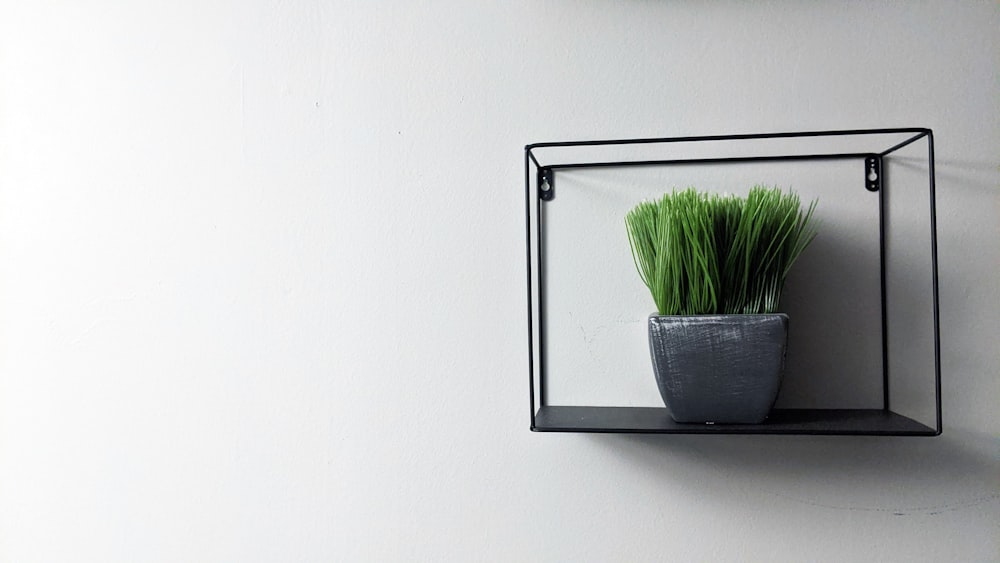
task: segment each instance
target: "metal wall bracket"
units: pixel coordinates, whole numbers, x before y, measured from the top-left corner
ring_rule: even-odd
[[[865,186],[868,191],[875,192],[881,190],[882,178],[882,159],[880,155],[873,154],[865,158],[865,167],[864,171],[865,179]]]
[[[538,197],[544,201],[551,201],[554,197],[554,171],[550,168],[543,168],[538,169],[538,177],[537,181],[538,189]]]

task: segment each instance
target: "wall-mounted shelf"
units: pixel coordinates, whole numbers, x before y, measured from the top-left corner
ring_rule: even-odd
[[[525,146],[526,249],[528,291],[530,428],[534,431],[571,432],[729,434],[794,434],[932,436],[942,433],[933,133],[925,128],[878,129],[536,143]],[[851,229],[871,234],[859,248],[839,248],[833,232],[825,249],[840,253],[841,270],[849,270],[845,283],[854,283],[872,295],[871,304],[851,308],[852,294],[833,296],[826,311],[801,313],[800,334],[811,335],[809,321],[844,310],[849,318],[831,321],[831,325],[850,327],[858,315],[868,317],[859,326],[871,359],[863,370],[836,349],[820,360],[816,379],[826,386],[827,392],[802,393],[808,408],[780,404],[761,425],[681,424],[673,421],[664,407],[634,404],[633,399],[612,405],[578,399],[579,393],[564,391],[574,384],[595,379],[580,376],[577,362],[560,357],[572,353],[558,347],[572,341],[578,329],[589,343],[595,338],[577,318],[593,302],[584,291],[577,303],[564,297],[578,290],[565,286],[597,279],[593,270],[573,271],[578,262],[559,256],[576,243],[556,230],[571,225],[599,228],[589,215],[612,199],[609,190],[630,191],[630,184],[589,189],[612,175],[635,170],[656,170],[666,182],[660,191],[667,191],[691,176],[678,170],[722,168],[739,177],[765,165],[769,171],[807,164],[812,178],[840,178],[821,195],[822,204],[842,214],[852,206],[866,210],[857,218],[871,228]],[[842,379],[846,388],[873,389],[879,395],[861,408],[845,393],[828,392]],[[570,202],[554,221],[552,212],[563,198],[589,199],[580,206]],[[834,337],[844,337],[848,350],[859,341],[850,328],[839,328]],[[567,399],[553,398],[550,377],[558,376]],[[797,384],[807,389],[812,371],[804,368],[796,372]],[[651,397],[656,395],[650,366],[637,376],[648,377]],[[602,296],[621,293],[618,286],[596,292]],[[550,322],[554,300],[559,303],[558,320]],[[845,358],[843,371],[836,372],[836,358]],[[826,175],[822,166],[836,166],[836,174]],[[813,341],[811,349],[837,348]],[[623,312],[621,324],[638,322]],[[817,261],[834,262],[833,258],[818,256]],[[587,174],[601,175],[598,180],[585,179]],[[630,365],[628,372],[644,370]],[[821,404],[829,396],[834,404]],[[627,351],[631,362],[637,354]]]

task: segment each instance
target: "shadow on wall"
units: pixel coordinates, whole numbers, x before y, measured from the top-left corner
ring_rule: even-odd
[[[997,293],[1000,289],[996,268],[997,243],[1000,239],[1000,160],[983,161],[939,158],[936,163],[939,251],[941,288],[942,362],[947,364],[948,370],[957,374],[991,374],[997,371],[998,352],[995,346],[973,344],[995,339],[1000,323],[997,314]],[[966,385],[954,391],[975,396],[976,388]],[[903,166],[913,166],[912,162],[904,161]]]
[[[955,430],[949,438],[851,437],[596,435],[589,436],[595,444],[609,449],[641,466],[645,475],[656,475],[672,488],[680,481],[707,502],[747,502],[747,496],[761,496],[825,509],[883,513],[899,516],[940,514],[1000,502],[996,480],[1000,463],[989,453],[996,450],[996,437]],[[733,487],[743,489],[734,495]]]
[[[930,215],[926,163],[919,163],[904,171],[894,162],[883,167],[885,211],[887,357],[883,359],[882,346],[879,231],[877,214],[870,217],[870,225],[841,224],[835,210],[820,226],[820,233],[791,274],[783,299],[783,308],[790,316],[788,363],[777,406],[789,408],[883,408],[883,361],[887,361],[890,408],[934,428],[936,419],[935,410],[934,331]],[[870,200],[872,213],[877,213],[877,201]]]
[[[793,269],[785,288],[780,309],[790,316],[788,357],[777,405],[784,408],[882,408],[882,362],[877,225],[865,239],[839,230],[830,220],[820,226],[821,232]]]

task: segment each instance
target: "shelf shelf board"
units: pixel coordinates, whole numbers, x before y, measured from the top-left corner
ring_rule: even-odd
[[[690,434],[772,434],[934,436],[939,433],[934,429],[897,413],[879,409],[775,409],[763,424],[698,424],[678,423],[672,420],[665,408],[645,407],[543,406],[538,410],[532,430],[540,432],[651,433]]]

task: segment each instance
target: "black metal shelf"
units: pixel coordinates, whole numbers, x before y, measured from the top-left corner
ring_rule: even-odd
[[[926,128],[875,129],[747,134],[533,143],[525,147],[525,198],[528,301],[530,429],[539,432],[657,433],[674,434],[772,434],[933,436],[942,432],[934,153],[933,132]],[[682,424],[673,421],[664,407],[553,405],[548,401],[547,374],[546,279],[546,253],[542,207],[556,200],[557,175],[567,171],[666,166],[713,166],[733,163],[799,161],[845,161],[858,161],[858,184],[869,192],[877,192],[881,309],[882,369],[882,409],[835,408],[774,409],[766,422],[760,425]],[[890,370],[890,308],[898,314],[899,305],[887,306],[889,259],[886,250],[886,232],[890,219],[885,194],[890,183],[885,166],[902,149],[920,141],[926,142],[925,158],[929,239],[923,248],[928,252],[931,317],[927,333],[932,335],[925,348],[933,348],[933,423],[925,424],[895,408],[890,391],[892,376],[907,378]],[[906,351],[894,352],[897,364]],[[899,160],[911,166],[912,155]],[[686,150],[698,145],[710,150]],[[723,155],[712,152],[724,146]]]
[[[938,434],[937,430],[902,415],[881,409],[775,409],[763,424],[684,424],[673,421],[665,408],[641,407],[543,406],[536,413],[533,431],[547,432],[632,433],[712,434],[801,434],[824,435],[896,435],[933,436]]]

